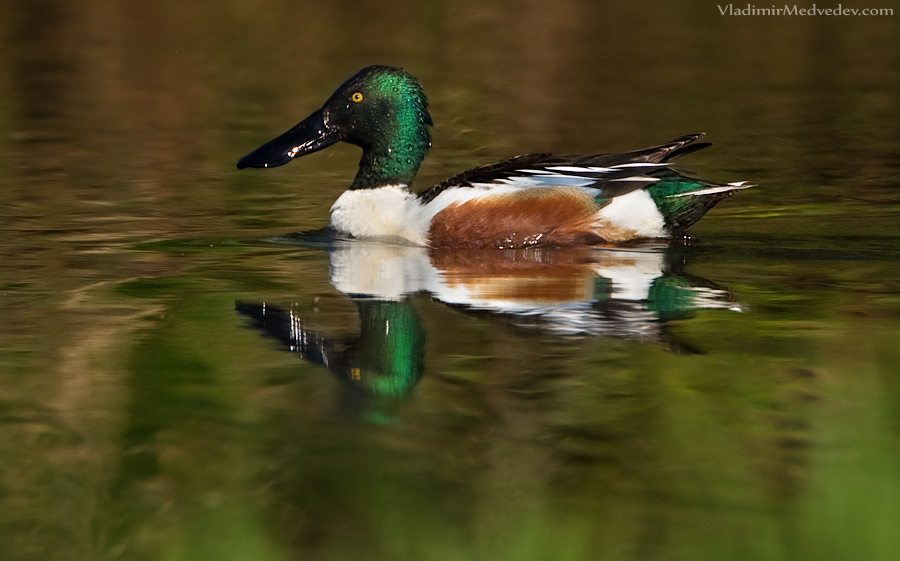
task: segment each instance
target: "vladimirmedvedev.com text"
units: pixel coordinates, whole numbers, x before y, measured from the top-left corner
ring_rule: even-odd
[[[837,7],[821,8],[814,4],[810,7],[800,7],[796,4],[792,5],[761,7],[752,4],[740,5],[736,6],[732,4],[722,5],[716,5],[721,15],[742,16],[893,16],[895,11],[891,8],[845,8],[839,3]]]

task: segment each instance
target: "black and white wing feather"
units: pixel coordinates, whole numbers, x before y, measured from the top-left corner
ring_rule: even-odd
[[[669,160],[710,145],[706,143],[694,143],[704,134],[695,132],[657,147],[620,154],[602,154],[583,156],[574,156],[543,154],[531,154],[519,156],[493,164],[474,168],[452,177],[419,194],[423,203],[429,202],[446,189],[453,187],[487,187],[505,185],[524,188],[542,186],[575,186],[589,191],[595,198],[610,199],[647,186],[659,180],[650,175],[668,167]]]

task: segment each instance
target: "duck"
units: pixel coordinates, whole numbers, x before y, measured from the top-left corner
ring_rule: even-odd
[[[337,198],[332,207],[327,232],[340,239],[363,239],[438,249],[520,249],[538,246],[568,246],[613,245],[658,238],[688,239],[687,229],[723,199],[749,186],[746,182],[714,183],[682,175],[670,165],[674,159],[711,145],[700,141],[704,133],[687,134],[661,145],[629,152],[586,155],[523,154],[495,163],[469,169],[420,192],[413,191],[412,183],[432,143],[432,121],[423,87],[413,75],[399,67],[376,65],[362,69],[339,86],[322,107],[285,132],[239,159],[237,169],[277,167],[342,141],[362,148],[358,171],[350,186]]]

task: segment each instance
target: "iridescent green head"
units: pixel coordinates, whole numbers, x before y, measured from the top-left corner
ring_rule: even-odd
[[[358,189],[400,184],[410,185],[431,144],[430,128],[432,121],[427,108],[427,99],[418,81],[403,69],[386,66],[372,66],[362,70],[342,84],[322,107],[286,133],[256,149],[238,162],[238,168],[253,167],[273,167],[287,163],[296,157],[308,154],[340,141],[358,145],[363,149],[359,172],[350,188]]]

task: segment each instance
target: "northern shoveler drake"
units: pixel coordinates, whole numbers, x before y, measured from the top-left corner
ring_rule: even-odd
[[[431,144],[431,118],[426,97],[419,82],[403,69],[387,66],[368,66],[344,82],[320,109],[277,138],[271,140],[239,160],[237,168],[279,166],[340,141],[358,145],[363,151],[356,178],[332,206],[329,228],[338,236],[386,240],[441,249],[472,248],[520,248],[541,245],[567,246],[625,242],[638,239],[684,236],[686,228],[701,218],[717,202],[750,185],[741,183],[714,184],[683,176],[671,169],[669,161],[709,145],[697,142],[704,133],[689,134],[662,145],[628,153],[570,156],[532,153],[463,172],[421,192],[415,194],[410,186]]]

